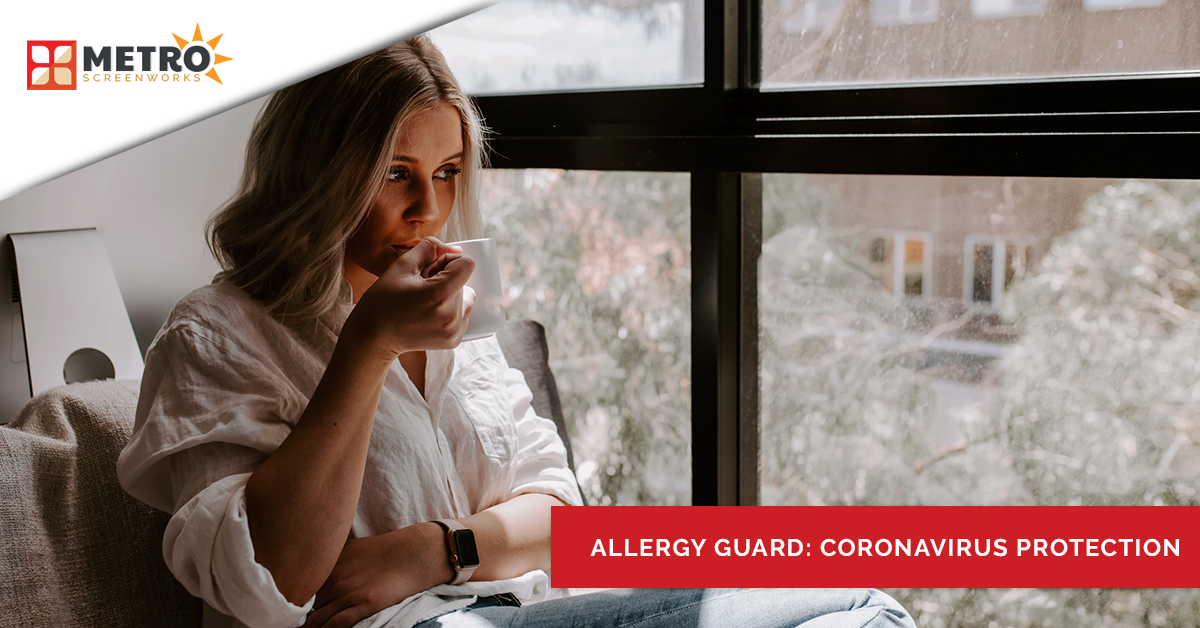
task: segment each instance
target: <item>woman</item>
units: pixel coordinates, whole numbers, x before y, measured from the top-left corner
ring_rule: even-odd
[[[134,433],[118,463],[118,476],[128,493],[172,515],[163,541],[167,565],[190,592],[204,600],[207,626],[452,626],[482,618],[509,626],[611,624],[641,617],[653,625],[695,625],[698,615],[747,619],[752,611],[793,625],[820,615],[856,626],[876,621],[908,626],[904,611],[878,592],[635,591],[564,598],[549,586],[550,508],[582,503],[554,424],[535,415],[521,373],[508,367],[494,339],[461,343],[474,295],[463,287],[474,262],[441,240],[467,239],[480,231],[473,189],[483,150],[479,118],[429,39],[416,37],[275,93],[253,129],[241,189],[209,225],[210,246],[224,269],[211,283],[179,301],[148,351]],[[457,528],[471,529],[480,564],[471,570],[469,541]]]

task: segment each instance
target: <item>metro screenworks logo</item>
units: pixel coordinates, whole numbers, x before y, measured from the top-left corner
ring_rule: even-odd
[[[28,90],[76,90],[76,41],[64,40],[32,40],[27,42],[27,63]]]
[[[28,40],[27,45],[27,90],[76,90],[79,83],[200,83],[204,76],[219,84],[223,84],[215,66],[233,59],[214,52],[223,35],[205,41],[197,24],[191,41],[173,34],[177,46],[78,46],[74,40]],[[82,48],[82,73],[78,69],[79,48]]]

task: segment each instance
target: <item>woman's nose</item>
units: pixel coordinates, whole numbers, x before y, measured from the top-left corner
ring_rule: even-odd
[[[405,212],[405,219],[410,221],[423,223],[434,222],[438,219],[440,211],[437,204],[436,192],[431,181],[414,191],[414,196]]]

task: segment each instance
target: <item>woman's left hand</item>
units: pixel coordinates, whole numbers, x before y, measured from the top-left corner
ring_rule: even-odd
[[[441,527],[431,521],[381,535],[347,541],[332,572],[317,594],[313,609],[303,628],[347,628],[419,592],[450,580],[451,570]]]

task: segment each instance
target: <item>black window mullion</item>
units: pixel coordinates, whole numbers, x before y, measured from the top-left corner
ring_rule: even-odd
[[[761,4],[762,0],[739,0],[739,56],[740,74],[738,84],[738,91],[757,90],[761,83]]]
[[[692,441],[693,505],[754,505],[758,503],[759,451],[757,264],[761,249],[761,174],[752,173],[696,171],[691,173],[692,259]]]
[[[738,356],[738,505],[758,505],[760,501],[760,391],[760,354],[759,349],[760,327],[758,311],[758,267],[762,246],[762,175],[758,173],[742,173],[740,177],[738,230],[738,310],[739,315],[738,328],[739,339]]]
[[[742,193],[740,174],[729,172],[695,171],[691,174],[692,354],[692,505],[738,505],[741,485],[740,472],[739,394],[740,382],[740,237],[738,210]]]
[[[1109,178],[1200,179],[1200,161],[1192,158],[1200,139],[1200,132],[1171,134],[1048,134],[965,136],[961,135],[724,137],[652,137],[498,138],[492,142],[495,167],[662,171],[717,171],[956,176],[999,176]]]
[[[737,505],[741,500],[741,414],[740,409],[741,377],[741,222],[742,181],[740,173],[705,169],[691,170],[692,304],[692,437],[693,505]],[[748,82],[742,15],[748,0],[705,0],[704,108],[708,113],[708,132],[725,132],[729,95]]]
[[[1132,76],[1067,79],[1030,79],[1021,81],[957,82],[905,85],[852,85],[805,89],[764,91],[744,90],[738,94],[738,107],[744,116],[754,118],[979,115],[1032,114],[1117,113],[1195,111],[1200,108],[1192,94],[1200,90],[1200,75],[1181,74],[1168,76]]]

